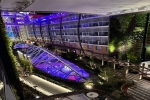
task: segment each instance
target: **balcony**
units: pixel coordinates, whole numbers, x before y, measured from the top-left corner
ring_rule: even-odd
[[[81,40],[81,43],[91,44],[98,45],[108,45],[108,42],[103,41],[99,42],[101,41],[91,41]]]

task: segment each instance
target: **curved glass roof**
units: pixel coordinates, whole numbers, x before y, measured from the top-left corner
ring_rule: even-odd
[[[61,78],[70,80],[79,81],[81,82],[87,80],[85,79],[89,78],[89,73],[88,73],[84,70],[80,68],[76,65],[68,61],[63,59],[59,56],[53,52],[50,51],[46,49],[36,46],[32,46],[34,45],[30,46],[29,47],[27,50],[27,54],[25,55],[30,56],[31,61],[34,66],[39,69],[54,76],[60,77]]]
[[[14,49],[21,48],[28,48],[29,46],[27,44],[23,43],[19,43],[15,45],[14,44]]]

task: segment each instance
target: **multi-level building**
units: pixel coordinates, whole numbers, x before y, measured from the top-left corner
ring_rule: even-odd
[[[68,48],[68,52],[70,50],[74,50],[74,52],[80,53],[84,53],[88,55],[95,54],[108,54],[108,44],[109,38],[108,40],[109,32],[109,18],[96,15],[76,14],[62,13],[58,13],[56,14],[52,14],[48,16],[42,16],[44,17],[38,16],[40,17],[33,18],[34,21],[27,25],[28,29],[29,36],[32,41],[34,39],[41,42],[53,44],[55,47],[60,49],[60,47],[63,48],[65,47],[65,49]]]
[[[25,26],[25,22],[27,21],[28,17],[26,15],[28,14],[24,12],[2,12],[3,19],[6,26],[6,31],[8,34],[8,35],[11,39],[11,40],[15,41],[14,40],[16,41],[21,40],[26,40],[28,37],[27,30]]]
[[[3,16],[4,20],[6,24],[8,34],[12,34],[10,36],[14,37],[15,38],[20,37],[17,39],[24,40],[28,39],[38,41],[42,43],[47,43],[55,46],[58,50],[64,48],[69,51],[72,50],[80,54],[83,53],[87,55],[96,54],[103,54],[107,55],[108,53],[108,44],[109,38],[108,40],[109,32],[109,17],[105,17],[96,15],[78,14],[69,13],[63,12],[65,13],[54,13],[46,16],[34,14],[24,13],[7,12],[6,14],[4,11]]]

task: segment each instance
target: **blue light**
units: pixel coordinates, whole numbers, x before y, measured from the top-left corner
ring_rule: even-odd
[[[14,49],[23,48],[28,48],[29,46],[27,44],[23,43],[18,43],[20,44],[16,44],[14,47]]]
[[[27,51],[27,55],[29,55],[32,63],[35,67],[45,72],[54,76],[55,76],[65,79],[77,81],[81,82],[86,80],[85,79],[89,78],[89,73],[88,73],[84,70],[82,69],[78,66],[66,60],[61,58],[61,57],[54,53],[50,51],[48,51],[45,49],[35,46],[30,46]],[[40,52],[37,51],[39,50]],[[31,52],[28,52],[29,51]]]

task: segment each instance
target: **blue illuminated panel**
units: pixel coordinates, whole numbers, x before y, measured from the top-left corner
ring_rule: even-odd
[[[38,46],[30,46],[27,51],[27,55],[30,56],[31,61],[34,66],[39,69],[45,72],[54,76],[60,77],[61,78],[70,80],[77,81],[81,82],[84,81],[89,78],[89,73],[88,73],[84,70],[82,69],[78,66],[68,61],[61,58],[61,57],[54,53],[45,49],[37,47]]]
[[[27,44],[23,43],[18,43],[20,44],[16,44],[14,47],[14,49],[23,48],[21,49],[25,48],[28,48],[29,46]]]

